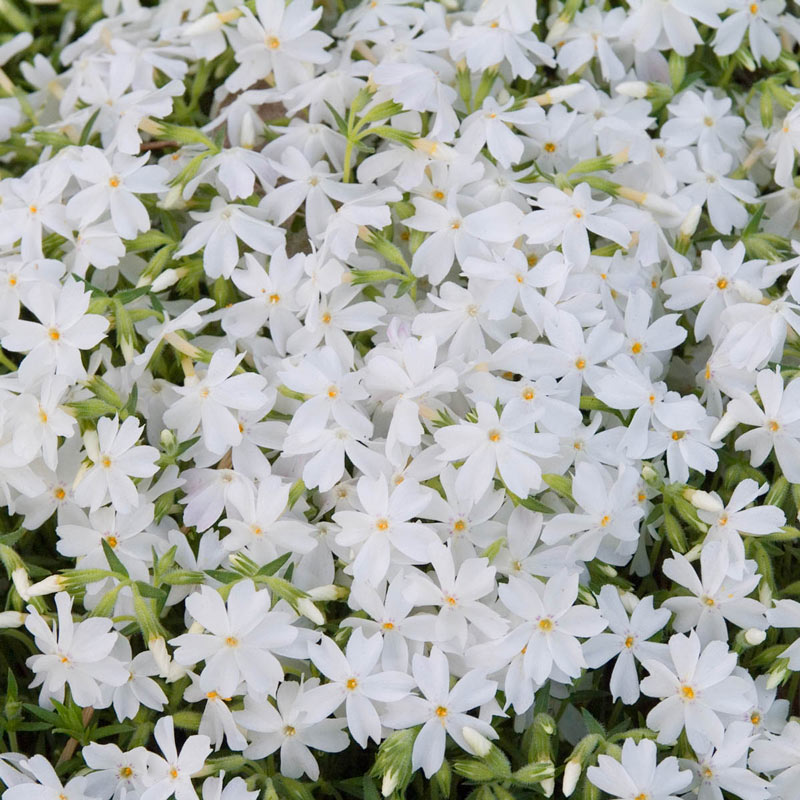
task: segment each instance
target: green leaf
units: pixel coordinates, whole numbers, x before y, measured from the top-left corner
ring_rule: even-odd
[[[110,568],[115,572],[127,579],[130,577],[126,568],[113,551],[113,549],[105,537],[101,537],[101,544]]]

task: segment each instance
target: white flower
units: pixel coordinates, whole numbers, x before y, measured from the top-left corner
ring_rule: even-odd
[[[597,609],[584,605],[574,605],[578,592],[579,575],[562,570],[543,584],[538,581],[510,577],[508,583],[500,585],[498,591],[501,601],[506,608],[523,621],[501,640],[477,646],[470,654],[470,662],[496,668],[496,664],[507,660],[519,653],[523,654],[522,665],[527,676],[541,686],[556,669],[568,678],[576,678],[587,665],[577,637],[593,637],[608,626]]]
[[[123,752],[118,746],[112,743],[106,744],[92,742],[82,749],[82,755],[86,765],[93,770],[87,777],[86,782],[89,795],[104,800],[121,800],[129,793],[140,794],[144,791],[147,774],[148,751],[143,747],[136,747],[131,750]]]
[[[215,690],[225,698],[236,694],[239,683],[244,678],[249,692],[273,694],[283,677],[283,668],[271,651],[291,645],[297,637],[297,630],[291,625],[288,613],[269,611],[271,600],[268,590],[257,590],[251,580],[243,580],[235,584],[228,595],[227,606],[218,592],[205,586],[186,599],[187,610],[209,633],[185,633],[169,642],[176,647],[175,656],[176,662],[189,666],[201,660],[207,662],[200,677],[202,685],[208,691]]]
[[[178,800],[197,800],[197,794],[192,783],[192,777],[202,769],[208,756],[212,750],[208,737],[204,735],[191,735],[184,742],[179,753],[176,746],[174,735],[174,721],[172,717],[161,717],[155,725],[154,735],[163,757],[151,752],[148,760],[147,789],[141,794],[142,800],[165,800],[173,795]]]
[[[82,149],[80,157],[71,163],[73,173],[86,187],[72,196],[66,208],[68,215],[77,220],[82,228],[95,221],[108,210],[115,230],[123,239],[133,239],[138,233],[150,230],[150,220],[147,209],[135,195],[164,192],[168,189],[164,182],[169,173],[161,166],[146,166],[150,154],[136,158],[119,153],[109,160],[105,154],[96,148],[87,147]]]
[[[324,752],[339,752],[348,746],[349,738],[343,730],[348,721],[344,718],[327,719],[328,712],[322,713],[320,706],[308,702],[308,696],[318,683],[313,679],[302,684],[288,681],[281,684],[276,695],[276,706],[246,696],[244,710],[235,712],[236,723],[249,730],[251,743],[244,751],[245,758],[260,759],[280,749],[280,765],[281,773],[291,778],[299,778],[304,774],[317,781],[320,771],[316,759],[309,748]]]
[[[727,546],[728,574],[733,578],[739,579],[743,573],[745,561],[745,550],[741,535],[754,536],[766,535],[779,531],[786,523],[786,516],[779,507],[771,505],[747,507],[768,490],[767,483],[760,486],[753,479],[747,478],[736,485],[727,504],[723,504],[722,499],[715,493],[710,493],[709,502],[714,508],[698,508],[698,517],[710,526],[704,542],[719,541]]]
[[[497,471],[509,490],[523,498],[541,486],[541,470],[534,457],[548,457],[556,452],[556,440],[551,434],[535,433],[532,428],[530,416],[517,408],[506,407],[499,416],[496,409],[487,403],[479,401],[476,405],[476,421],[440,428],[435,435],[436,442],[443,448],[442,459],[449,461],[465,461],[458,471],[456,487],[461,495],[477,501],[491,485]]]
[[[590,766],[587,771],[588,780],[602,791],[619,800],[637,800],[642,797],[652,800],[676,800],[676,795],[688,787],[692,779],[691,773],[687,770],[680,770],[677,758],[670,756],[657,763],[657,751],[655,743],[648,739],[643,739],[637,743],[631,738],[626,738],[622,747],[621,762],[606,755],[598,755],[598,766]]]
[[[701,641],[706,643],[712,640],[728,641],[726,619],[741,629],[753,628],[762,629],[766,628],[765,607],[757,600],[747,597],[758,585],[760,578],[756,571],[756,562],[743,561],[740,575],[735,579],[729,577],[729,562],[727,548],[719,542],[705,540],[700,556],[701,578],[697,576],[689,561],[681,554],[673,552],[672,558],[664,561],[663,570],[667,577],[688,589],[695,597],[668,597],[662,606],[676,614],[672,624],[675,630],[682,633],[695,629]]]
[[[204,445],[213,453],[221,456],[232,446],[238,445],[242,440],[242,432],[238,421],[230,409],[243,410],[254,410],[264,405],[263,389],[267,383],[263,376],[250,372],[232,375],[245,355],[236,355],[230,350],[222,348],[214,353],[204,375],[187,377],[183,387],[175,387],[175,391],[183,396],[164,413],[164,424],[175,428],[179,439],[185,442],[200,426]]]
[[[412,659],[412,674],[424,697],[411,696],[387,710],[384,723],[395,728],[404,728],[422,724],[422,728],[415,740],[412,752],[412,766],[414,770],[421,768],[428,779],[439,770],[444,758],[446,738],[448,734],[460,747],[468,752],[473,752],[463,735],[463,728],[467,725],[491,740],[498,736],[489,723],[465,713],[492,700],[496,691],[496,683],[486,679],[482,671],[470,670],[450,689],[450,671],[446,656],[435,646],[428,658],[418,654]]]
[[[601,213],[612,204],[611,197],[598,201],[593,199],[590,186],[581,182],[570,195],[554,187],[547,186],[538,193],[536,203],[540,209],[529,214],[524,222],[524,230],[530,243],[543,244],[554,242],[561,244],[564,256],[568,264],[580,269],[586,267],[590,257],[589,231],[617,243],[623,247],[627,247],[631,238],[629,229],[621,222],[614,219],[608,214]]]
[[[689,742],[695,750],[702,752],[712,746],[719,747],[722,743],[725,729],[719,714],[737,714],[750,706],[751,684],[742,678],[732,675],[737,659],[736,654],[729,651],[726,642],[713,640],[702,649],[699,637],[693,630],[688,636],[678,633],[671,637],[668,644],[670,660],[667,664],[651,659],[644,661],[643,665],[650,674],[641,681],[641,693],[661,700],[647,715],[647,726],[659,732],[657,742],[667,744],[675,743],[681,731],[685,729]]]
[[[383,646],[383,640],[379,633],[367,638],[357,628],[350,637],[344,655],[329,637],[323,636],[319,644],[309,646],[309,658],[329,682],[309,691],[306,696],[308,703],[319,708],[319,713],[327,716],[344,703],[348,727],[353,739],[363,747],[367,746],[370,738],[378,744],[381,740],[381,719],[373,702],[403,702],[414,685],[413,679],[403,671],[375,671]]]
[[[191,227],[175,256],[191,255],[204,247],[203,263],[206,274],[211,278],[230,277],[239,259],[238,238],[257,252],[270,255],[285,242],[285,233],[266,221],[266,211],[246,205],[227,204],[221,196],[215,196],[208,212],[190,212],[197,224]]]
[[[25,663],[36,675],[30,687],[42,686],[39,703],[45,707],[52,707],[51,698],[63,703],[65,686],[69,686],[73,700],[81,706],[106,707],[110,701],[104,703],[102,686],[120,686],[128,680],[129,673],[122,663],[110,655],[119,634],[111,632],[112,620],[96,616],[76,624],[72,619],[72,599],[64,592],[59,592],[55,597],[59,623],[51,629],[33,606],[28,606],[29,615],[24,626],[34,635],[36,645],[42,654],[29,657]]]
[[[749,450],[751,466],[760,466],[773,449],[780,468],[789,482],[800,482],[800,398],[800,380],[791,380],[785,388],[779,369],[774,371],[766,369],[757,373],[756,383],[762,407],[758,406],[751,396],[743,393],[729,402],[723,417],[711,436],[712,441],[721,439],[739,424],[750,425],[752,429],[738,437],[735,442],[735,450]]]
[[[129,417],[120,425],[118,417],[111,418],[105,417],[98,420],[96,434],[86,434],[85,439],[87,454],[92,464],[82,477],[74,493],[75,500],[78,504],[89,507],[92,512],[98,509],[108,498],[119,513],[128,513],[139,505],[140,499],[137,489],[131,478],[147,478],[159,471],[156,462],[159,457],[158,451],[153,447],[135,445],[144,430],[135,417]]]
[[[591,668],[597,668],[616,656],[616,660],[611,674],[609,686],[614,699],[620,699],[627,704],[634,704],[640,696],[636,662],[648,659],[660,659],[665,657],[666,645],[647,641],[667,624],[669,613],[665,608],[654,609],[652,596],[648,596],[638,602],[629,618],[616,588],[611,585],[605,585],[597,596],[599,611],[607,622],[610,632],[594,635],[583,644],[584,657]]]
[[[4,349],[28,354],[20,366],[20,375],[23,380],[33,382],[38,378],[53,373],[74,379],[84,378],[86,374],[81,358],[81,351],[93,348],[104,338],[109,322],[99,314],[86,314],[91,297],[76,280],[69,280],[59,290],[48,283],[35,283],[27,292],[23,302],[39,321],[18,320],[2,322],[5,333],[1,341]]]

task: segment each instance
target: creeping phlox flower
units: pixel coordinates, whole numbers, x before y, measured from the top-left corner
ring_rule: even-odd
[[[303,0],[107,0],[28,4],[0,0],[0,53],[0,539],[3,657],[0,787],[1,800],[247,800],[435,795],[504,800],[531,794],[636,800],[800,800],[800,724],[792,717],[800,688],[798,553],[800,494],[800,15],[785,0],[461,0],[350,0],[337,4]]]

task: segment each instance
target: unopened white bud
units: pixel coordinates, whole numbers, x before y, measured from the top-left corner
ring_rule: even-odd
[[[569,21],[559,17],[550,29],[545,40],[545,43],[551,46],[561,41],[569,28]]]
[[[618,93],[631,98],[638,99],[646,98],[649,92],[648,84],[642,81],[626,81],[617,84],[615,88]]]
[[[582,91],[584,87],[580,84],[568,84],[552,88],[541,95],[535,96],[532,101],[542,106],[560,103],[568,100]]]
[[[0,612],[0,629],[15,628],[21,627],[25,622],[28,615],[22,612],[21,612],[11,610],[9,611]]]
[[[462,735],[465,741],[469,746],[475,755],[482,758],[488,755],[492,747],[492,743],[488,739],[475,729],[469,726],[462,727]]]
[[[739,424],[739,420],[731,414],[726,413],[710,434],[709,440],[712,442],[720,441]]]
[[[159,669],[159,676],[166,679],[169,676],[171,660],[166,647],[166,643],[163,637],[154,637],[148,641],[148,647],[153,656],[156,663]]]
[[[308,597],[300,597],[297,602],[297,612],[306,617],[316,625],[323,625],[325,621],[324,617],[320,611]]]
[[[187,632],[188,634],[192,634],[194,635],[203,633],[205,629],[202,624],[195,620],[192,623]]]
[[[755,303],[760,303],[763,296],[760,290],[743,280],[736,280],[732,283],[734,288],[746,302]]]
[[[161,208],[168,210],[180,208],[186,205],[182,198],[183,186],[178,183],[170,188],[165,197],[159,204]]]
[[[679,217],[680,213],[680,209],[671,201],[667,199],[651,193],[646,193],[642,205],[649,210],[655,213],[673,217]]]
[[[174,285],[181,277],[180,271],[173,268],[168,268],[159,274],[153,281],[151,285],[151,291],[154,293],[158,293],[164,291]]]
[[[690,238],[696,231],[700,218],[701,218],[702,208],[699,204],[695,204],[689,210],[680,226],[679,233],[680,236],[686,238]]]
[[[205,35],[219,31],[223,26],[223,21],[218,13],[210,13],[187,25],[182,32],[184,36],[188,38]]]
[[[383,797],[389,797],[396,789],[399,781],[396,773],[390,769],[385,774],[382,781],[381,792]]]
[[[240,146],[244,148],[251,149],[253,148],[256,142],[256,131],[252,115],[250,114],[245,114],[242,118],[241,122],[240,137]]]
[[[552,796],[555,788],[555,778],[548,778],[540,781],[540,786],[544,794],[548,798]]]
[[[65,580],[63,576],[59,575],[52,575],[30,586],[27,591],[28,598],[56,593],[65,589]]]
[[[30,598],[28,591],[30,587],[30,581],[26,570],[22,567],[18,567],[12,571],[12,581],[17,592],[24,601],[28,601]]]
[[[750,628],[745,631],[744,636],[746,642],[750,645],[755,646],[761,644],[766,638],[766,631],[756,628]]]
[[[786,667],[770,672],[768,676],[765,688],[769,690],[773,689],[780,685],[788,671]]]
[[[574,792],[581,774],[581,762],[576,760],[572,760],[567,763],[563,774],[562,785],[562,792],[567,798]]]
[[[724,507],[721,500],[707,492],[691,488],[688,488],[682,492],[683,498],[687,500],[697,509],[715,513],[721,511]]]
[[[620,599],[625,610],[631,615],[640,601],[640,598],[631,592],[622,592],[620,595]]]
[[[316,601],[334,601],[341,600],[347,597],[349,593],[347,588],[331,584],[310,589],[307,593],[310,599]]]

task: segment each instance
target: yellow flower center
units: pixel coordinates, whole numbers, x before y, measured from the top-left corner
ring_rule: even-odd
[[[493,429],[489,431],[488,436],[489,440],[493,442],[498,442],[501,438],[501,434],[497,429]]]
[[[287,725],[283,727],[283,732],[285,736],[290,737],[294,736],[296,734],[296,730],[292,725]]]
[[[129,778],[133,774],[133,770],[128,766],[124,766],[120,771],[120,777],[125,778]]]
[[[705,594],[702,598],[702,602],[707,606],[711,607],[715,605],[715,602],[713,598]]]
[[[270,303],[274,305],[279,303],[281,298],[280,299],[280,295],[276,293],[271,293],[273,294],[270,294],[268,299]]]
[[[459,519],[453,525],[453,530],[457,532],[461,532],[466,528],[466,524],[463,520]]]
[[[107,469],[111,468],[112,463],[111,459],[107,456],[104,456],[101,461],[102,466]]]
[[[551,619],[547,618],[542,618],[544,619],[539,620],[538,625],[539,629],[545,632],[551,631],[553,627],[553,623]]]
[[[447,595],[444,599],[447,605],[454,607],[456,606],[457,602],[456,598],[451,595]]]
[[[757,725],[761,722],[761,717],[759,713],[756,711],[750,715],[750,720],[753,725]]]
[[[179,774],[177,769],[173,767],[170,771],[170,777],[173,779],[177,779]]]
[[[695,693],[692,687],[688,685],[683,685],[681,688],[681,694],[685,699],[690,700],[694,699]]]
[[[280,40],[274,36],[270,36],[266,38],[266,43],[269,48],[274,50],[280,47]]]
[[[627,649],[631,649],[632,648],[635,641],[634,637],[632,636],[628,636],[625,640],[624,644]]]
[[[390,621],[388,621],[383,623],[382,628],[385,630],[392,630],[395,628],[394,624]]]
[[[346,688],[351,691],[356,689],[358,685],[358,681],[354,678],[351,678],[346,681]]]
[[[447,708],[442,706],[438,706],[436,709],[436,715],[441,719],[445,718],[446,717],[448,713]]]
[[[445,193],[440,190],[436,190],[432,193],[432,197],[437,200],[443,200],[445,197]]]
[[[225,643],[227,646],[232,648],[237,647],[239,643],[237,638],[232,636],[226,637]]]
[[[637,354],[641,353],[643,348],[642,343],[637,341],[638,342],[634,342],[631,346],[631,352],[635,354]]]
[[[109,545],[113,550],[118,545],[118,541],[116,537],[112,535],[108,536],[106,541],[107,541]]]
[[[778,422],[774,420],[773,420],[769,422],[768,426],[770,431],[775,432],[779,430],[780,426]]]
[[[337,387],[333,386],[332,386],[328,388],[327,394],[330,399],[335,399],[338,395],[338,391]]]
[[[728,280],[724,278],[720,278],[716,283],[717,288],[721,290],[723,290],[727,288],[728,284]]]
[[[54,490],[54,494],[55,498],[59,500],[63,500],[65,496],[65,491],[63,488],[59,487]]]
[[[527,401],[534,399],[535,393],[532,388],[526,388],[522,394],[523,399]]]
[[[544,146],[544,150],[548,153],[552,153],[556,151],[557,147],[555,143],[551,142],[547,142]]]
[[[604,515],[601,519],[599,525],[600,523],[600,527],[606,527],[609,523],[611,519],[609,515]]]
[[[114,176],[109,179],[109,185],[113,188],[115,188],[119,186],[120,182],[119,178],[115,176]]]
[[[673,431],[671,435],[671,437],[673,441],[677,441],[683,438],[686,432],[682,431]]]
[[[376,526],[378,530],[382,531],[386,531],[389,527],[389,522],[386,518],[381,518],[376,522]]]
[[[327,311],[322,315],[321,320],[324,324],[328,324],[331,322],[332,318],[331,314]]]
[[[575,361],[575,365],[578,370],[582,370],[586,367],[586,362],[584,358],[579,358]]]
[[[58,341],[60,338],[60,333],[57,329],[53,328],[52,327],[49,331],[49,335],[50,339],[54,341]]]

